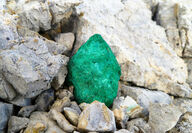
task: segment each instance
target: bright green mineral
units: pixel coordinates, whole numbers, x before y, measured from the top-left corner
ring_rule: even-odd
[[[86,43],[81,46],[77,52],[70,60],[68,66],[68,72],[69,70],[68,78],[69,82],[73,84],[74,88],[74,96],[78,103],[87,102],[85,103],[90,103],[96,100],[105,103],[108,107],[112,104],[114,99],[117,95],[118,87],[118,82],[120,78],[121,72],[120,66],[119,65],[111,49],[105,41],[99,34],[96,34],[89,38],[89,39]]]

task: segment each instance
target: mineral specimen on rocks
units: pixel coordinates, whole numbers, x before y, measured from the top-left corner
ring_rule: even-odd
[[[74,92],[75,98],[79,104],[80,103],[85,102],[90,103],[96,100],[103,102],[108,106],[109,106],[113,103],[113,99],[117,96],[118,84],[118,82],[120,78],[121,71],[116,59],[109,46],[108,45],[99,34],[95,34],[83,45],[81,47],[75,55],[70,59],[68,67],[69,75],[69,81],[73,84],[75,88]]]
[[[122,73],[121,80],[131,82],[138,86],[143,86],[150,89],[160,90],[173,95],[184,97],[192,97],[192,91],[186,83],[187,75],[187,69],[185,64],[183,60],[179,58],[173,49],[171,48],[166,36],[165,30],[161,27],[151,20],[151,12],[144,2],[141,0],[116,0],[112,1],[94,0],[84,0],[83,3],[76,7],[77,13],[79,16],[79,20],[77,24],[76,44],[74,49],[75,51],[92,35],[99,32],[108,43],[115,55],[119,64],[120,64]],[[89,5],[93,5],[98,8],[95,8]]]
[[[94,101],[84,109],[80,116],[78,124],[79,131],[80,130],[88,132],[94,132],[92,131],[101,132],[106,132],[115,131],[116,129],[115,119],[114,116],[113,112],[109,110],[106,105],[97,101]]]

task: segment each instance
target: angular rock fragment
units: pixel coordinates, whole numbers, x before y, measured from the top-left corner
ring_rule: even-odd
[[[137,103],[144,109],[143,112],[144,115],[148,115],[148,110],[150,103],[158,103],[167,104],[171,104],[172,100],[170,96],[167,94],[160,91],[151,91],[143,88],[127,86],[122,84],[120,89],[122,94],[122,95],[127,96],[127,95],[131,97],[135,100],[136,100]]]
[[[35,108],[39,111],[48,111],[49,108],[54,101],[54,90],[52,89],[48,89],[50,90],[47,90],[40,94],[37,98],[35,102],[37,106],[37,108]]]
[[[90,132],[96,131],[97,132],[104,132],[115,131],[116,129],[115,119],[114,116],[113,112],[108,109],[104,104],[97,101],[94,101],[94,102],[87,106],[83,111],[80,116],[78,124],[78,129],[83,131]]]
[[[8,121],[13,112],[13,105],[12,104],[8,104],[1,102],[0,103],[0,132],[4,132],[7,126]]]
[[[33,112],[31,116],[30,117],[30,121],[27,127],[24,132],[25,133],[42,133],[40,132],[49,133],[65,133],[53,120],[49,118],[49,116],[47,112]]]
[[[192,100],[190,99],[176,98],[178,99],[174,99],[173,102],[174,105],[178,106],[186,112],[188,112],[192,113]]]
[[[127,130],[128,130],[132,133],[150,133],[151,128],[145,120],[141,118],[136,118],[138,119],[134,119],[128,122],[127,125]]]
[[[74,101],[72,101],[70,107],[71,108],[77,111],[79,115],[81,114],[81,110],[78,104]]]
[[[57,99],[53,104],[51,107],[51,109],[53,109],[59,112],[62,112],[64,107],[69,107],[71,104],[71,102],[69,98],[67,97],[62,98],[64,99]]]
[[[51,109],[49,113],[50,117],[51,118],[56,121],[60,128],[62,128],[64,131],[69,132],[73,132],[75,129],[75,127],[69,123],[65,117],[64,118],[63,114],[53,109],[52,111]]]
[[[29,106],[25,106],[20,109],[18,113],[18,116],[24,117],[28,117],[32,114],[31,113],[35,111],[37,107],[37,105],[33,105]]]
[[[29,123],[29,119],[27,118],[18,117],[14,116],[11,116],[8,123],[8,133],[15,133],[28,126],[26,125]]]
[[[69,81],[73,84],[75,89],[74,91],[74,95],[78,103],[87,102],[85,103],[90,103],[96,100],[103,102],[108,106],[109,106],[113,103],[113,99],[117,96],[118,82],[120,78],[121,72],[120,68],[115,57],[110,48],[107,44],[99,34],[95,34],[83,45],[81,47],[75,55],[70,59],[68,67],[69,71]]]
[[[168,105],[164,104],[154,103],[155,104],[151,104],[149,108],[149,119],[148,123],[151,128],[151,130],[150,131],[154,133],[165,133],[165,132],[170,130],[171,129],[176,125],[179,120],[180,116],[183,114],[183,110],[181,110],[178,106],[172,105]]]
[[[171,94],[176,96],[187,97],[192,97],[192,92],[188,85],[187,86],[185,82],[187,78],[187,70],[183,60],[179,58],[171,47],[167,39],[164,29],[151,20],[151,12],[146,5],[142,0],[126,1],[119,0],[113,1],[94,0],[90,1],[86,0],[76,8],[79,19],[77,26],[78,27],[76,37],[75,51],[91,36],[96,33],[100,33],[108,43],[115,55],[119,64],[120,64],[122,72],[121,80],[131,82],[138,86],[143,86],[150,89],[160,90]],[[93,8],[89,5],[93,5],[99,8]]]
[[[58,34],[55,38],[55,41],[60,45],[64,45],[68,48],[67,49],[65,53],[68,55],[70,55],[71,49],[72,51],[74,40],[75,42],[75,37],[73,33],[60,33],[62,34]]]
[[[129,118],[133,118],[137,117],[142,114],[141,113],[143,109],[143,108],[138,105],[131,97],[127,96],[128,97],[118,97],[114,100],[113,105],[113,112],[117,123],[121,128],[125,128],[127,122]]]
[[[65,89],[59,89],[56,93],[56,94],[59,99],[63,99],[65,97],[69,97],[72,101],[74,97],[73,95],[69,90]]]
[[[47,0],[47,2],[49,6],[50,11],[53,17],[52,24],[55,24],[61,22],[61,20],[65,19],[63,20],[65,20],[69,19],[73,11],[73,8],[81,3],[81,1],[79,0],[64,0],[66,1],[60,0]]]
[[[32,104],[31,99],[32,98],[25,98],[24,96],[18,95],[13,99],[14,100],[8,101],[13,104],[21,107],[26,106],[28,106]]]
[[[73,125],[77,126],[79,117],[80,114],[75,110],[71,108],[67,107],[64,108],[64,113],[66,117]]]

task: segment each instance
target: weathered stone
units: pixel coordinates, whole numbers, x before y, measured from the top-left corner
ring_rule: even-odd
[[[32,104],[31,102],[31,98],[25,98],[24,96],[18,95],[13,99],[14,100],[8,101],[13,104],[21,107],[26,106],[28,106]]]
[[[64,113],[66,117],[73,125],[77,126],[79,117],[80,114],[75,110],[71,108],[67,107],[64,108]]]
[[[100,132],[115,131],[116,129],[115,120],[113,112],[108,109],[105,105],[106,104],[101,103],[97,101],[94,101],[94,102],[87,106],[83,111],[80,116],[78,124],[78,129],[84,131],[95,131]]]
[[[182,116],[181,117],[179,121],[175,127],[168,132],[169,133],[188,133],[192,132],[192,114],[191,113],[187,113]]]
[[[164,104],[154,103],[155,104],[151,104],[149,108],[149,119],[148,123],[151,128],[151,130],[150,131],[154,133],[165,133],[165,132],[170,130],[171,129],[176,125],[179,120],[180,116],[183,114],[183,110],[182,110],[178,107],[174,105],[168,105]]]
[[[63,99],[65,97],[69,97],[72,101],[74,98],[73,94],[69,91],[70,90],[65,89],[59,89],[56,93],[56,94],[59,99]]]
[[[61,20],[65,19],[65,20],[70,18],[71,15],[73,11],[73,8],[81,3],[81,1],[79,0],[64,0],[66,1],[60,0],[47,0],[48,6],[49,4],[50,11],[53,17],[52,24],[53,24],[61,22]]]
[[[192,59],[190,58],[184,58],[184,60],[187,65],[188,71],[188,75],[187,82],[192,89]]]
[[[62,128],[64,131],[69,132],[73,132],[75,129],[75,127],[69,123],[65,117],[64,118],[63,114],[53,109],[54,110],[50,110],[49,114],[52,119],[56,121],[60,128]]]
[[[51,13],[49,11],[49,7],[47,3],[47,2],[35,1],[22,2],[21,0],[16,3],[16,8],[12,10],[15,10],[16,14],[18,14],[20,20],[19,23],[22,26],[34,31],[38,31],[43,30],[45,31],[51,29],[51,25],[52,17]]]
[[[113,132],[115,133],[132,133],[130,132],[129,131],[125,129],[122,129],[117,131]]]
[[[62,98],[64,99],[57,99],[53,104],[51,107],[51,109],[53,109],[59,112],[62,112],[64,107],[69,107],[71,104],[71,102],[69,98],[67,97]]]
[[[113,111],[115,118],[116,122],[121,128],[125,128],[127,122],[129,118],[133,118],[138,117],[141,113],[143,109],[143,108],[138,105],[131,97],[127,96],[128,97],[118,97],[114,100],[113,105]]]
[[[157,103],[170,104],[172,101],[171,97],[165,93],[164,93],[160,91],[151,91],[143,88],[127,86],[122,84],[120,88],[121,92],[122,90],[122,95],[128,96],[127,95],[131,97],[144,109],[143,112],[144,115],[148,115],[148,110],[150,103]]]
[[[26,106],[22,107],[18,113],[18,116],[25,117],[29,117],[31,113],[35,111],[37,107],[37,105],[32,105],[30,106]]]
[[[52,89],[50,89],[43,92],[43,93],[38,96],[35,102],[37,106],[36,110],[37,109],[39,111],[48,111],[49,107],[53,104],[54,100],[54,90]]]
[[[170,44],[175,50],[179,56],[188,56],[192,57],[192,45],[191,41],[192,29],[191,31],[192,22],[191,24],[192,14],[191,16],[192,10],[191,12],[192,7],[191,6],[192,2],[187,0],[166,0],[158,3],[157,17],[157,21],[160,25],[164,27],[167,34],[168,41],[169,40],[171,43]]]
[[[16,93],[14,89],[10,83],[6,81],[6,80],[2,74],[0,72],[0,98],[7,100],[12,100],[14,97],[15,99]]]
[[[57,126],[56,122],[55,122],[49,118],[49,114],[45,112],[33,112],[31,116],[30,117],[30,121],[25,131],[23,132],[26,133],[42,133],[40,132],[49,133],[65,133],[61,128]]]
[[[41,39],[37,37],[27,37],[23,44],[17,45],[14,46],[13,49],[5,50],[0,53],[1,58],[0,59],[0,64],[1,72],[5,74],[4,75],[7,81],[14,87],[16,91],[27,98],[29,98],[34,97],[38,95],[44,90],[46,90],[50,88],[50,83],[54,77],[58,74],[60,68],[64,66],[65,66],[68,61],[68,59],[66,56],[58,54],[59,55],[54,55],[49,52],[46,42]]]
[[[85,103],[81,103],[79,106],[83,112],[83,110],[90,104]]]
[[[13,105],[12,104],[8,104],[0,102],[0,132],[4,132],[6,127],[7,127],[7,123],[9,119],[9,118],[12,114],[13,110]]]
[[[170,46],[165,33],[164,29],[151,20],[151,12],[146,5],[142,0],[126,1],[119,0],[113,1],[94,0],[90,1],[86,0],[76,8],[79,19],[77,26],[78,27],[76,37],[75,51],[91,36],[96,33],[100,33],[108,43],[117,58],[118,62],[121,66],[122,73],[121,80],[131,82],[139,86],[143,86],[150,89],[160,90],[173,95],[184,97],[192,97],[192,92],[188,85],[185,83],[187,76],[187,70],[183,60],[179,58]],[[93,8],[89,5],[93,5],[99,8]]]
[[[74,101],[72,101],[70,107],[71,108],[77,111],[79,115],[81,114],[81,110],[77,103]]]
[[[75,89],[74,92],[75,99],[76,99],[78,103],[87,102],[85,103],[90,103],[96,100],[103,102],[109,107],[113,103],[113,99],[117,96],[118,86],[118,82],[120,78],[121,71],[113,53],[108,45],[99,34],[95,34],[83,45],[81,47],[75,55],[70,59],[68,67],[69,71],[69,81],[73,84]]]
[[[138,119],[134,119],[128,122],[127,125],[127,129],[132,133],[150,133],[151,128],[150,127],[146,121],[145,120],[141,118],[136,118]]]
[[[192,113],[192,100],[190,99],[176,98],[178,99],[174,99],[173,104],[180,107],[182,109],[186,112],[188,112]]]
[[[71,50],[72,51],[74,40],[75,42],[75,37],[73,33],[60,33],[62,34],[58,34],[55,38],[55,41],[60,45],[64,45],[68,48],[67,49],[65,53],[68,55],[70,55]]]
[[[18,117],[14,116],[11,116],[8,123],[8,133],[13,133],[17,132],[26,127],[27,127],[28,122],[29,124],[29,119],[27,118]]]

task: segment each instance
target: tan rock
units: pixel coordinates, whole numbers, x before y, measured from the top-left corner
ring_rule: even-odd
[[[58,99],[55,101],[51,107],[51,109],[53,109],[59,112],[62,112],[64,107],[69,107],[71,105],[70,100],[68,97],[64,97],[63,99]]]
[[[87,106],[83,111],[80,116],[78,125],[78,129],[82,131],[90,132],[97,131],[95,132],[100,132],[115,131],[116,129],[115,120],[113,112],[108,109],[104,104],[97,101],[94,101],[94,102]]]
[[[79,117],[79,113],[75,110],[71,108],[67,107],[64,108],[64,113],[67,118],[73,125],[77,126]]]
[[[75,127],[69,123],[62,113],[59,112],[53,109],[51,110],[50,110],[49,114],[50,118],[51,118],[56,121],[60,128],[61,128],[65,131],[68,132],[73,132],[75,129]]]

